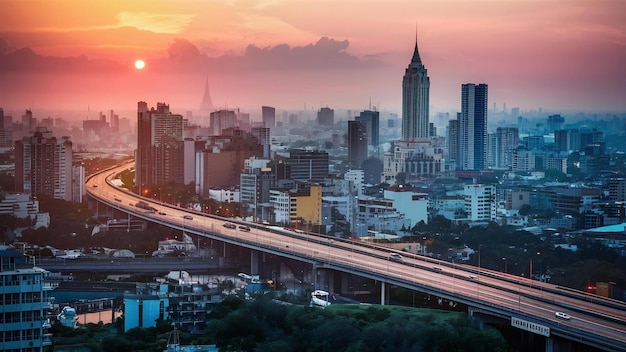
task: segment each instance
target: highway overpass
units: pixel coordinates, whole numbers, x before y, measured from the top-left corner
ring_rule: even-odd
[[[557,336],[608,351],[626,351],[626,303],[512,275],[405,253],[402,261],[390,260],[389,249],[360,241],[342,240],[309,233],[288,231],[278,227],[259,224],[245,223],[249,231],[225,227],[226,223],[245,225],[232,220],[204,214],[145,199],[155,211],[143,209],[133,206],[142,198],[125,190],[112,186],[109,181],[114,175],[135,165],[131,163],[104,171],[89,178],[86,185],[88,195],[100,203],[136,217],[191,233],[260,252],[268,253],[308,263],[316,270],[329,270],[357,275],[375,280],[381,284],[381,302],[385,302],[386,285],[394,285],[434,295],[469,306],[470,313],[481,313],[510,320],[512,326],[538,334],[546,337],[546,352],[552,349],[552,336]],[[566,313],[570,319],[555,316],[556,312]]]

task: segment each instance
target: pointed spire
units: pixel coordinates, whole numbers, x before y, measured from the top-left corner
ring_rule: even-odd
[[[212,101],[210,95],[208,79],[208,74],[206,78],[205,89],[202,101],[200,105],[200,110],[203,111],[209,111],[209,112],[213,111],[213,106]]]
[[[415,46],[413,56],[411,62],[411,63],[415,63],[422,64],[418,49],[417,39],[418,35],[417,30],[417,25],[416,23],[415,42]]]

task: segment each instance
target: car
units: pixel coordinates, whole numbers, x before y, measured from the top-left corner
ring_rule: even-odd
[[[251,229],[247,226],[241,225],[237,228],[239,228],[239,230],[247,232],[251,231],[249,230]]]
[[[121,202],[121,199],[117,197],[114,197],[114,200],[118,202]]]
[[[572,319],[571,318],[568,314],[561,312],[555,312],[555,316],[558,318],[568,320]]]
[[[166,215],[166,213],[161,211],[162,212],[158,212],[159,215]]]
[[[441,272],[442,270],[440,267],[434,266],[433,265],[432,270],[436,272]]]
[[[230,223],[224,223],[223,226],[230,229],[234,229],[238,227],[234,224]]]
[[[184,215],[183,218],[187,220],[193,220],[193,217],[189,215]]]
[[[93,187],[96,188],[98,187],[98,184],[93,184]]]
[[[389,255],[389,259],[393,261],[397,261],[401,262],[403,259],[403,258],[400,254],[396,253],[390,253]]]
[[[477,278],[475,275],[469,275],[469,279],[474,280]]]

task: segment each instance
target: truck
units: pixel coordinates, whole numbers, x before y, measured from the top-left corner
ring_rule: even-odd
[[[157,209],[151,206],[147,202],[143,201],[138,201],[135,205],[135,207],[146,210],[151,212],[155,212],[156,210]]]

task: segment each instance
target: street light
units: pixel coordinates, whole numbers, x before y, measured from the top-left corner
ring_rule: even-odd
[[[506,257],[502,257],[502,259],[504,262],[504,273],[508,273],[507,268],[507,259]]]

